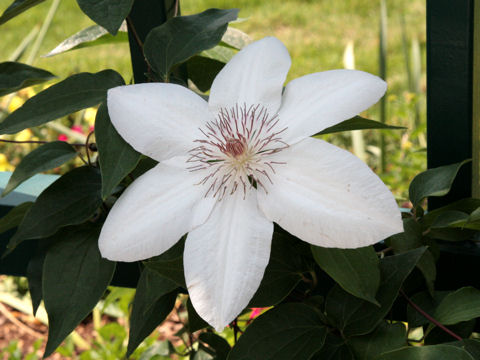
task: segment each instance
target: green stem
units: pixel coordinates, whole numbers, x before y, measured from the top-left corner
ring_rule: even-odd
[[[53,0],[49,10],[40,30],[28,58],[27,57],[26,63],[30,65],[33,63],[38,54],[41,45],[50,26],[54,16],[60,3],[60,0]]]
[[[380,0],[380,11],[379,52],[379,74],[382,79],[386,80],[387,74],[387,9],[385,0]],[[380,137],[380,148],[381,152],[380,157],[380,171],[381,173],[385,172],[386,166],[386,146],[385,137],[382,131]],[[380,99],[380,119],[382,123],[386,123],[386,115],[387,111],[386,106],[386,98],[385,96]]]

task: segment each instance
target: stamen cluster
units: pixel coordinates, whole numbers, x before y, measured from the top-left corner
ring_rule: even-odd
[[[189,171],[207,171],[207,175],[199,183],[207,186],[206,196],[210,195],[221,200],[224,196],[233,194],[238,188],[243,189],[244,195],[252,187],[261,186],[266,190],[264,184],[267,180],[272,184],[272,176],[275,172],[274,166],[285,163],[272,160],[270,156],[284,149],[289,146],[281,139],[281,134],[286,128],[276,130],[279,120],[278,115],[270,116],[266,108],[260,105],[254,105],[247,107],[244,103],[243,107],[238,105],[229,109],[221,109],[214,120],[206,124],[204,128],[200,130],[204,137],[195,141],[200,145],[189,151],[190,156],[187,162],[192,163]]]

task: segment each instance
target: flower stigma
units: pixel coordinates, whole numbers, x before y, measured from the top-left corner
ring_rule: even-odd
[[[237,105],[229,109],[225,108],[220,109],[215,119],[207,123],[204,127],[199,129],[203,136],[195,141],[198,145],[189,151],[190,156],[186,162],[193,164],[187,169],[191,171],[204,171],[207,175],[198,183],[207,187],[205,197],[210,195],[220,200],[226,195],[232,195],[239,187],[244,193],[244,197],[250,188],[260,186],[266,191],[265,181],[272,183],[272,176],[275,172],[274,166],[286,164],[270,156],[288,147],[287,143],[282,140],[281,135],[287,128],[278,129],[279,115],[270,116],[266,108],[260,105],[252,105],[248,107],[245,103],[242,107]]]

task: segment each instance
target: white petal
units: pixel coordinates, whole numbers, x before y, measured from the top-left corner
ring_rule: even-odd
[[[194,147],[193,141],[200,136],[198,128],[211,119],[207,103],[199,96],[184,87],[174,84],[152,83],[116,87],[108,91],[108,110],[112,123],[121,136],[133,147],[138,151],[158,161],[183,154]]]
[[[184,268],[186,282],[193,305],[200,316],[217,330],[221,331],[229,323],[246,307],[258,288],[269,260],[273,225],[259,211],[257,207],[255,192],[250,192],[244,200],[242,191],[238,191],[231,196],[227,196],[217,204],[206,222],[189,233],[186,241],[184,255]]]
[[[353,117],[376,103],[384,94],[387,86],[385,82],[378,77],[365,72],[353,70],[332,70],[304,76],[291,81],[287,84],[279,113],[280,120],[279,127],[288,127],[282,135],[282,139],[290,144],[297,142],[303,138],[314,134],[326,128]]]
[[[259,207],[267,217],[295,236],[312,244],[324,247],[355,248],[373,244],[403,230],[400,212],[392,194],[379,178],[371,171],[366,164],[350,153],[320,140],[308,138],[275,155],[276,159],[287,163],[275,167],[276,172],[272,178],[273,184],[267,184],[268,195],[263,191],[258,191]]]
[[[245,47],[231,59],[215,78],[210,91],[209,104],[211,110],[215,113],[222,108],[229,109],[237,105],[241,106],[245,104],[247,108],[251,105],[260,105],[266,107],[271,116],[275,115],[281,103],[282,88],[291,64],[291,60],[287,50],[281,41],[272,37],[267,37]]]
[[[171,167],[161,163],[134,181],[119,198],[111,210],[103,226],[99,240],[99,246],[102,256],[111,260],[131,262],[156,256],[167,250],[189,231],[206,221],[213,207],[216,200],[203,198],[206,190],[202,185],[195,185],[199,180],[189,172],[183,169]]]

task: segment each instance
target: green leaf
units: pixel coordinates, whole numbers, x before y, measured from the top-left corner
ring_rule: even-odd
[[[457,347],[449,345],[432,345],[434,346],[408,347],[383,354],[375,360],[453,360],[451,359],[460,360],[475,360],[467,351]]]
[[[432,297],[429,293],[424,291],[416,294],[411,297],[412,302],[413,302],[429,315],[433,316],[435,309],[441,301],[450,292],[442,291],[435,291]],[[407,319],[409,326],[413,328],[426,325],[430,322],[426,318],[417,311],[410,305],[408,305],[407,310]]]
[[[225,339],[220,336],[213,333],[203,333],[199,335],[199,340],[207,344],[210,348],[214,349],[215,353],[214,360],[226,360],[229,353],[231,349],[229,343]]]
[[[460,347],[466,351],[475,359],[480,359],[480,340],[476,339],[463,339],[465,340],[454,342],[448,343],[448,345],[451,345]]]
[[[229,26],[226,31],[222,37],[220,46],[226,45],[232,48],[239,50],[251,43],[253,41],[251,37],[247,34],[240,30]]]
[[[462,162],[430,169],[419,174],[413,179],[409,187],[409,194],[410,200],[415,208],[425,198],[433,196],[437,197],[445,195],[449,192],[455,178],[460,168],[465,164],[472,160],[464,160]]]
[[[26,202],[17,206],[10,210],[7,214],[0,218],[0,234],[12,229],[18,226],[22,221],[25,215],[30,209],[34,202]]]
[[[406,327],[401,323],[397,323],[391,324],[383,320],[372,333],[363,336],[350,338],[347,342],[352,349],[355,355],[355,358],[359,360],[368,360],[375,359],[383,353],[397,349],[407,345]]]
[[[449,294],[440,302],[433,315],[436,320],[445,325],[450,325],[480,317],[480,291],[472,287],[463,287],[454,292]]]
[[[324,345],[320,351],[314,355],[311,359],[314,360],[356,360],[350,348],[346,343],[345,340],[331,333],[327,334]]]
[[[431,251],[427,250],[422,256],[418,262],[416,266],[422,273],[424,277],[429,293],[432,294],[434,293],[434,283],[436,279],[436,263],[435,258]]]
[[[406,129],[403,127],[389,125],[376,121],[360,117],[361,116],[355,116],[355,117],[344,121],[340,123],[327,128],[318,133],[312,136],[316,136],[339,132],[356,130],[379,129]]]
[[[24,157],[11,176],[2,194],[3,197],[12,191],[23,182],[27,180],[36,174],[41,172],[55,168],[77,156],[77,153],[73,147],[67,143],[62,141],[55,141],[41,146],[29,153]]]
[[[119,32],[114,36],[108,33],[108,31],[99,25],[93,25],[78,32],[66,39],[43,57],[49,57],[70,51],[88,47],[90,47],[107,44],[112,44],[128,42],[127,27],[120,27]]]
[[[311,249],[315,260],[321,268],[341,286],[346,291],[359,298],[363,299],[379,306],[380,305],[375,298],[380,282],[380,277],[379,262],[377,254],[372,246],[354,249],[342,249],[317,247],[312,245]]]
[[[26,275],[28,280],[28,285],[29,291],[31,298],[32,304],[33,314],[35,314],[38,308],[43,297],[43,289],[42,291],[43,283],[43,266],[46,254],[45,251],[38,251],[29,261],[26,271]]]
[[[19,226],[17,232],[10,240],[8,247],[11,250],[24,240],[44,238],[54,234],[59,228],[70,225],[74,225],[82,223],[92,217],[102,203],[100,192],[101,188],[101,180],[100,175],[96,169],[88,166],[73,169],[73,170],[59,178],[41,193]]]
[[[131,313],[129,338],[126,357],[129,357],[143,340],[152,333],[155,328],[164,320],[171,311],[175,303],[178,285],[174,282],[160,275],[154,271],[148,268],[144,268],[138,282]]]
[[[0,63],[0,97],[10,93],[15,92],[21,89],[53,79],[56,76],[45,70],[20,63],[7,61]]]
[[[229,22],[237,18],[238,10],[236,9],[223,10],[217,9],[211,9],[195,15],[175,17],[150,31],[145,41],[144,48],[145,56],[155,72],[157,72],[163,79],[168,79],[170,70],[173,66],[182,62],[202,51],[213,47],[218,44],[226,30]]]
[[[46,0],[15,0],[4,12],[0,17],[0,25],[1,25],[32,7],[37,5],[41,3]]]
[[[437,228],[454,227],[459,224],[464,224],[469,218],[469,214],[456,210],[450,210],[442,213],[436,218],[431,226],[433,229]]]
[[[199,55],[200,56],[219,61],[219,62],[226,63],[230,61],[236,53],[235,51],[229,48],[220,46],[219,45],[210,49],[202,51]]]
[[[191,333],[209,327],[210,325],[201,318],[196,311],[190,299],[190,297],[187,302],[188,322],[188,328],[190,332]]]
[[[123,178],[129,174],[136,166],[140,159],[141,154],[134,150],[118,133],[111,122],[108,113],[107,106],[103,103],[98,110],[95,121],[95,136],[98,149],[100,166],[102,177],[102,199],[108,197]]]
[[[437,327],[432,324],[430,324],[428,329],[425,330],[426,336],[424,340],[424,345],[434,345],[447,343],[452,340],[452,336],[444,331],[444,330]],[[474,330],[476,322],[476,318],[468,321],[458,323],[454,325],[449,325],[447,328],[457,335],[462,338],[469,338],[472,334]]]
[[[58,236],[59,240],[48,250],[43,267],[43,296],[49,320],[49,335],[44,357],[49,356],[60,344],[67,335],[86,317],[102,296],[111,280],[115,269],[115,263],[102,258],[98,248],[98,238],[101,226],[87,225],[79,227],[64,229]]]
[[[109,31],[112,35],[116,34],[122,23],[129,13],[132,7],[134,0],[77,0],[77,2],[82,11],[95,22]]]
[[[198,56],[194,56],[187,61],[187,69],[189,78],[190,78],[200,91],[205,92],[209,90],[216,76],[222,69],[225,65],[225,63],[212,59],[206,57]]]
[[[265,313],[255,320],[246,330],[228,356],[228,360],[289,360],[293,359],[298,360],[308,360],[317,352],[322,348],[327,334],[327,329],[322,323],[316,311],[312,308],[306,305],[299,303],[283,304]]]
[[[76,111],[96,105],[106,99],[107,89],[124,84],[123,80],[119,74],[112,70],[105,70],[97,73],[84,73],[76,74],[44,90],[28,100],[19,108],[8,116],[0,125],[0,134],[12,134],[20,131],[26,128],[38,126],[50,121],[67,115]]]
[[[249,307],[266,307],[276,305],[286,298],[301,280],[303,272],[308,270],[302,258],[303,252],[308,253],[309,249],[306,243],[277,232],[273,233],[270,258],[259,288],[249,303]]]
[[[377,295],[377,301],[382,305],[380,307],[355,297],[346,292],[337,285],[333,287],[327,297],[325,310],[328,318],[332,323],[336,327],[346,336],[352,336],[365,335],[372,331],[390,310],[393,303],[403,282],[413,269],[427,248],[423,247],[397,255],[386,257],[380,260],[381,283]]]
[[[181,287],[186,288],[183,267],[183,251],[185,242],[185,238],[183,238],[166,252],[161,255],[154,258],[150,260],[144,262],[145,266],[155,271],[162,276],[174,281],[177,285]]]

